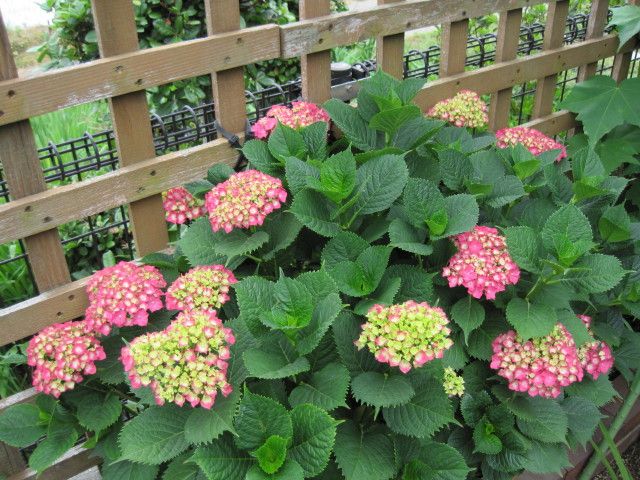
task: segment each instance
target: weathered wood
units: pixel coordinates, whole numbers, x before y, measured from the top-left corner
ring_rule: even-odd
[[[627,53],[619,54],[614,57],[613,67],[611,76],[619,83],[628,77],[633,52],[629,52]],[[628,0],[628,5],[640,5],[640,0]]]
[[[50,467],[42,473],[38,475],[35,471],[28,469],[13,475],[8,478],[8,480],[61,480],[68,479],[75,475],[101,463],[100,457],[95,456],[93,451],[85,449],[77,445],[68,451]]]
[[[79,65],[38,74],[31,77],[0,82],[0,125],[10,123],[70,106],[91,102],[145,89],[183,79],[279,57],[280,52],[279,27],[274,24],[256,27],[124,54],[89,62]]]
[[[237,158],[237,153],[224,138],[206,144],[148,159],[84,181],[59,187],[19,200],[0,205],[0,243],[2,243],[77,219],[82,218],[122,205],[140,200],[159,193],[169,188],[202,178],[213,163],[223,162],[233,166]]]
[[[560,0],[549,5],[546,23],[543,48],[546,50],[551,50],[559,48],[564,44],[564,34],[566,27],[566,21],[569,9],[569,0]],[[554,99],[557,86],[557,73],[538,79],[537,83],[534,108],[533,113],[533,118],[537,118],[546,116],[552,113]]]
[[[121,166],[131,165],[156,155],[145,92],[139,91],[111,98],[109,103],[119,157]],[[115,55],[138,51],[138,42],[133,5],[130,0],[92,0],[92,9],[100,53],[103,58]],[[129,205],[129,214],[136,250],[140,256],[165,248],[168,242],[168,235],[161,195],[154,195]]]
[[[559,133],[567,131],[576,127],[577,123],[574,114],[566,110],[562,110],[540,118],[534,119],[522,125],[523,126],[536,129],[549,136],[555,135]]]
[[[26,468],[26,463],[18,449],[2,443],[0,443],[0,479],[22,471]]]
[[[212,73],[212,86],[216,117],[217,121],[227,130],[231,132],[240,132],[244,131],[246,119],[246,110],[244,84],[244,67],[238,67],[231,69]],[[208,35],[212,36],[218,33],[223,33],[240,30],[240,9],[238,0],[206,0],[205,5]]]
[[[27,120],[15,124],[0,127],[0,159],[10,195],[14,199],[19,199],[47,189],[32,129]],[[49,227],[24,241],[29,261],[38,290],[45,291],[70,281],[70,276],[58,231]],[[0,12],[0,80],[10,80],[18,77],[18,73],[12,53],[7,31]]]
[[[23,403],[28,403],[32,402],[37,394],[36,390],[33,388],[29,388],[5,398],[0,399],[0,413],[6,409],[12,406]]]
[[[510,10],[512,11],[501,12],[499,21],[497,37],[496,58],[496,62],[503,62],[512,60],[516,58],[520,35],[520,28],[522,20],[522,9]],[[491,97],[489,113],[489,126],[490,130],[495,131],[508,126],[512,97],[512,86],[498,91]]]
[[[600,37],[603,35],[605,26],[607,21],[609,2],[608,0],[592,0],[585,39],[591,39]],[[594,75],[597,70],[597,62],[593,62],[584,66],[579,69],[577,82],[581,82]]]
[[[387,73],[401,80],[404,75],[404,44],[405,32],[386,36],[379,36],[376,41],[376,56],[377,66]],[[383,5],[395,3],[403,0],[378,0],[378,5]],[[411,25],[407,25],[408,30]]]
[[[403,2],[374,7],[366,11],[346,12],[288,24],[281,26],[281,57],[286,58],[296,57],[306,54],[330,49],[338,46],[351,44],[369,38],[403,33],[406,29],[417,29],[489,14],[498,11],[509,10],[542,3],[547,3],[552,0],[487,0],[482,2],[473,0],[407,0]]]
[[[331,56],[330,51],[322,51],[301,56],[302,90],[302,96],[307,101],[320,104],[331,98]],[[306,20],[329,15],[330,11],[330,0],[300,0],[300,18]]]
[[[465,68],[467,43],[468,43],[468,34],[469,20],[466,18],[459,21],[443,24],[441,36],[441,43],[439,77],[443,78],[464,72]]]

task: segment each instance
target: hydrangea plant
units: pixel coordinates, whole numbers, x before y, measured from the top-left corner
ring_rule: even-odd
[[[523,471],[556,472],[569,465],[567,450],[589,442],[600,418],[599,408],[616,396],[610,377],[621,373],[640,394],[636,372],[640,335],[631,328],[632,317],[640,315],[638,197],[628,178],[637,172],[636,149],[613,161],[606,157],[625,137],[617,131],[598,137],[575,136],[566,148],[539,132],[516,130],[501,136],[474,131],[485,119],[487,110],[478,95],[467,91],[433,109],[429,119],[411,101],[424,84],[419,78],[400,81],[380,72],[362,84],[355,107],[337,100],[268,117],[263,138],[247,141],[242,150],[250,164],[242,173],[221,165],[212,166],[207,179],[165,196],[168,220],[186,223],[171,253],[149,255],[139,264],[123,263],[96,274],[88,283],[89,303],[86,320],[49,327],[31,340],[28,363],[34,367],[34,385],[44,393],[35,404],[13,406],[0,417],[0,439],[20,448],[39,441],[28,462],[40,472],[88,433],[85,445],[102,458],[103,479],[292,479],[349,480],[511,478]],[[337,141],[329,141],[329,120],[342,132]]]

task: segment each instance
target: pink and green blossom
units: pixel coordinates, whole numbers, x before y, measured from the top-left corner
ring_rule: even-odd
[[[550,150],[561,150],[556,159],[557,162],[567,157],[566,147],[539,131],[531,128],[520,126],[501,129],[496,132],[497,145],[500,149],[520,144],[527,148],[534,156]]]
[[[450,396],[460,396],[464,395],[465,389],[464,384],[464,380],[462,376],[457,374],[454,369],[450,367],[445,367],[444,372],[443,387],[446,394]]]
[[[175,187],[163,193],[163,207],[166,213],[166,218],[169,223],[178,224],[183,224],[194,220],[204,215],[206,212],[204,205],[204,201],[196,198],[184,187]]]
[[[222,265],[196,266],[174,281],[167,291],[166,298],[166,309],[173,310],[218,309],[229,299],[230,285],[234,285],[237,281],[233,273]]]
[[[451,98],[443,100],[435,104],[428,112],[428,116],[440,119],[458,127],[481,128],[486,126],[488,122],[487,106],[477,93],[469,90],[463,90]]]
[[[276,105],[271,107],[264,117],[260,118],[252,127],[252,132],[257,139],[266,139],[276,127],[278,123],[285,125],[294,129],[298,129],[312,124],[321,121],[329,123],[330,119],[329,114],[324,109],[313,103],[298,101],[294,101],[291,108],[284,105]]]

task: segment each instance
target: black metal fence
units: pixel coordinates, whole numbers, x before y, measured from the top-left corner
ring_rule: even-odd
[[[109,250],[117,252],[118,257],[129,258],[133,256],[132,237],[129,231],[126,209],[122,207],[60,227],[71,270],[81,276],[90,272],[91,268],[102,268],[102,254]],[[51,142],[38,150],[47,184],[57,185],[77,181],[118,168],[118,156],[112,129],[95,133],[86,132],[82,137],[55,144]],[[161,116],[152,113],[151,121],[156,151],[160,154],[206,142],[216,138],[214,105],[210,102],[194,107],[186,106],[175,112]],[[247,110],[251,122],[264,115],[270,107],[276,104],[287,104],[301,96],[300,79],[280,85],[276,84],[256,92],[246,92]],[[404,77],[436,78],[439,72],[440,46],[432,46],[422,51],[412,50],[404,56]],[[491,33],[480,36],[470,36],[468,41],[466,65],[470,69],[486,66],[494,62],[496,51],[496,35]],[[514,87],[511,121],[518,124],[529,120],[535,92],[535,81]],[[24,262],[24,268],[28,269],[25,254],[19,241],[9,246],[0,244],[0,283],[15,282],[8,269],[16,270],[16,262]],[[368,60],[349,66],[342,66],[332,82],[335,90],[367,76],[377,68],[374,60]],[[544,25],[536,23],[521,27],[518,55],[525,56],[542,49],[544,36]],[[565,44],[575,43],[585,38],[588,16],[583,13],[568,17],[565,35]],[[577,69],[562,72],[558,77],[557,99],[563,98],[566,90],[576,81]],[[9,193],[0,167],[0,204],[9,200]],[[0,305],[24,299],[0,290]],[[611,61],[603,60],[599,66],[600,72],[611,71]],[[637,55],[632,61],[631,76],[635,75],[639,65]],[[26,297],[34,293],[32,284],[24,288]]]

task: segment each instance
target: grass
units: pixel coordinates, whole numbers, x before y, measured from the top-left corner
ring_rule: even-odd
[[[16,64],[19,70],[30,69],[38,66],[37,53],[31,49],[44,42],[48,30],[48,26],[32,26],[30,27],[16,27],[9,29],[8,34]]]

